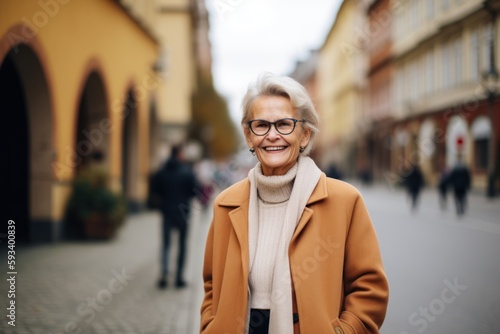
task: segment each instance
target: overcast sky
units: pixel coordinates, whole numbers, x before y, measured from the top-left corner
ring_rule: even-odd
[[[289,74],[293,69],[296,61],[305,59],[311,50],[321,46],[336,16],[341,0],[206,0],[210,16],[211,31],[210,36],[212,46],[214,79],[217,90],[227,99],[232,118],[239,124],[241,113],[240,106],[242,98],[250,82],[255,81],[258,74],[264,71],[269,71],[276,74]]]

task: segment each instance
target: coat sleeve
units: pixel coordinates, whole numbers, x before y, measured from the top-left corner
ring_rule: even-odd
[[[204,289],[205,293],[201,308],[201,322],[200,333],[205,333],[208,326],[215,317],[212,312],[213,300],[212,272],[213,254],[213,243],[214,227],[212,222],[207,238],[204,261],[203,272]]]
[[[361,195],[358,193],[354,205],[346,241],[344,275],[344,302],[340,320],[344,325],[346,333],[368,333],[373,334],[378,333],[385,317],[388,301],[388,282],[383,266],[377,238],[375,231]]]

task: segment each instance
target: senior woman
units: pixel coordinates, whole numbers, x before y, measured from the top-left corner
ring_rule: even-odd
[[[348,183],[326,177],[308,156],[318,130],[318,116],[304,87],[289,77],[280,77],[265,73],[248,90],[244,98],[242,126],[250,152],[258,157],[258,162],[245,179],[224,190],[215,200],[213,220],[207,238],[203,274],[205,294],[201,309],[201,334],[265,333],[278,334],[378,333],[385,316],[388,299],[388,286],[374,229],[360,193]]]

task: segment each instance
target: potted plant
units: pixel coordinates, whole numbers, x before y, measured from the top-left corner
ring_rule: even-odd
[[[96,167],[86,167],[75,178],[72,183],[72,191],[67,206],[67,217],[71,220],[70,223],[75,225],[72,230],[80,231],[77,233],[89,239],[108,239],[112,238],[125,219],[126,213],[126,205],[123,196],[112,192],[109,186],[109,174],[105,169]]]

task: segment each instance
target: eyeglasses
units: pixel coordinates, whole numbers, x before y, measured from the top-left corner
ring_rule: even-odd
[[[249,121],[247,123],[253,133],[258,136],[264,136],[270,131],[271,125],[275,125],[274,126],[277,132],[283,135],[287,135],[293,132],[295,128],[297,122],[307,122],[304,120],[299,120],[291,118],[283,118],[285,119],[280,119],[274,122],[270,122],[265,120],[258,119]]]

